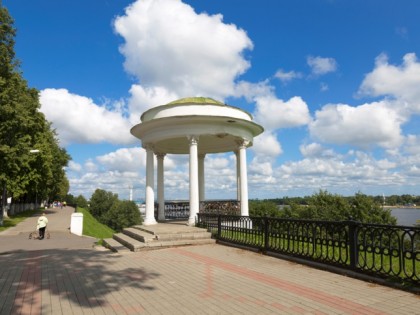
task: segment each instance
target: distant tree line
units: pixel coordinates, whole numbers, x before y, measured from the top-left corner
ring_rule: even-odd
[[[69,194],[66,198],[67,203],[72,204],[77,204],[78,207],[82,207],[86,209],[100,222],[110,227],[116,231],[120,231],[124,228],[143,223],[140,212],[134,201],[119,200],[118,195],[101,189],[96,189],[90,199],[89,204],[82,195],[75,197]]]
[[[398,222],[391,214],[391,210],[383,207],[383,198],[380,199],[360,193],[350,197],[344,197],[321,189],[319,192],[307,197],[286,198],[261,200],[250,200],[249,204],[250,214],[256,216],[266,216],[286,218],[308,219],[321,220],[330,220],[339,221],[353,219],[365,223],[390,224],[394,225]]]
[[[420,196],[405,194],[401,195],[395,195],[385,196],[381,195],[369,196],[368,197],[373,199],[377,203],[382,205],[391,206],[402,206],[406,205],[415,204],[420,205]],[[306,196],[302,197],[290,197],[267,199],[267,200],[271,201],[279,205],[289,205],[293,203],[301,205],[309,205],[310,200],[314,196]],[[342,196],[343,199],[350,201],[355,197],[353,196]]]

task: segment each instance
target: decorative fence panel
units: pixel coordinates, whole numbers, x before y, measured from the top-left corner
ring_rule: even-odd
[[[213,214],[236,215],[240,215],[240,202],[235,200],[212,200],[210,201],[206,201],[200,202],[200,213]],[[169,201],[164,204],[164,211],[165,219],[185,219],[189,218],[189,210],[190,210],[188,201]],[[157,218],[157,212],[158,204],[155,204],[155,215]]]
[[[329,221],[285,219],[262,217],[247,217],[198,213],[197,225],[209,229],[218,240],[260,250],[267,253],[271,252],[291,256],[348,269],[375,277],[392,279],[401,283],[409,283],[420,286],[420,228],[414,227],[367,224],[351,221]]]

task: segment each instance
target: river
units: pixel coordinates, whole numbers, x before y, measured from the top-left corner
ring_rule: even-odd
[[[397,220],[397,225],[412,226],[416,224],[416,220],[419,220],[420,223],[420,208],[393,208],[391,209],[391,213]]]

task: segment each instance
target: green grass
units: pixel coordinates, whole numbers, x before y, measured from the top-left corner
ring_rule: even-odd
[[[39,209],[37,210],[30,210],[19,213],[8,218],[4,218],[3,222],[3,226],[0,226],[0,232],[1,232],[7,229],[15,226],[19,223],[23,221],[27,218],[39,213],[43,209]]]
[[[83,235],[94,237],[103,240],[101,239],[108,238],[112,238],[112,236],[115,232],[114,230],[103,224],[99,222],[91,215],[89,211],[83,208],[78,207],[77,210],[78,212],[83,213]]]

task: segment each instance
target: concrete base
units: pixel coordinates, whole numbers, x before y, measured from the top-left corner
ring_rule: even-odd
[[[71,215],[71,219],[70,232],[79,236],[82,236],[83,232],[83,213],[74,213]]]

